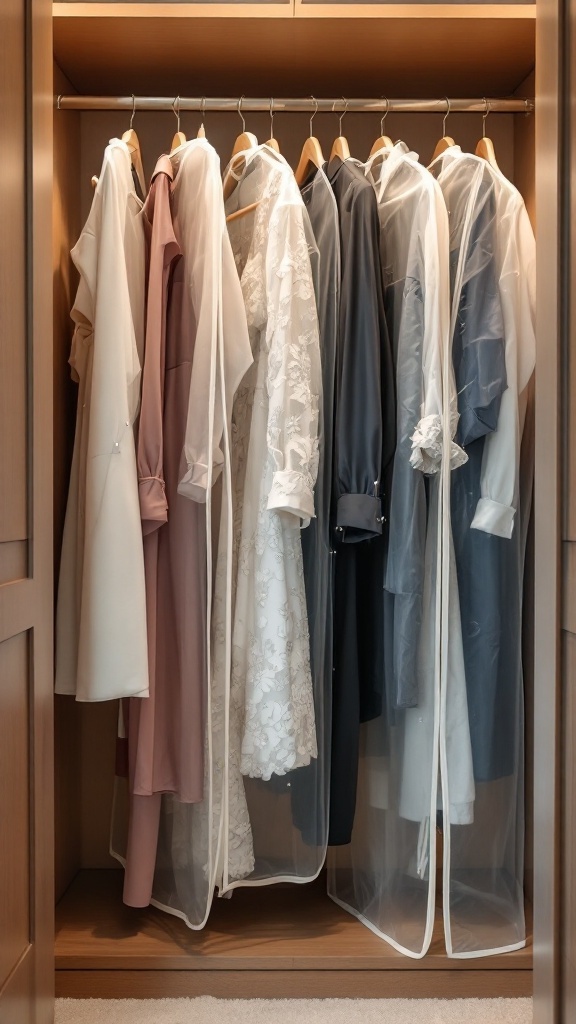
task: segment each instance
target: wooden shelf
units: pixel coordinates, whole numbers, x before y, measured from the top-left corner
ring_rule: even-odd
[[[369,18],[355,5],[302,5],[293,18],[290,5],[242,5],[94,4],[57,4],[54,8],[54,52],[58,64],[79,93],[215,95],[393,95],[410,97],[456,95],[510,95],[526,77],[534,65],[535,29],[534,6],[371,5]]]
[[[87,3],[54,2],[53,7],[54,17],[78,17],[99,18],[104,17],[161,19],[214,16],[239,17],[270,16],[271,11],[282,17],[325,17],[352,18],[365,16],[389,19],[452,19],[457,18],[491,20],[497,19],[536,20],[536,4],[409,4],[363,3],[332,2],[320,3],[304,3],[300,0],[281,0],[277,3],[239,3],[234,0],[228,3],[156,3],[118,2],[107,0],[107,2]]]
[[[122,875],[121,871],[81,871],[59,904],[56,917],[56,950],[57,990],[60,995],[111,995],[137,992],[142,996],[170,994],[257,995],[423,995],[528,995],[531,991],[532,947],[500,956],[473,960],[451,960],[445,955],[441,917],[437,921],[431,952],[419,962],[397,952],[327,898],[324,879],[313,885],[239,889],[230,900],[216,900],[205,930],[192,932],[179,920],[152,908],[136,911],[122,905]]]

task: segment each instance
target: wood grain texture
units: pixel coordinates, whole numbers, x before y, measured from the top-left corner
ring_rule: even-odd
[[[109,0],[101,3],[84,3],[54,2],[53,9],[55,18],[78,17],[142,17],[154,19],[215,16],[228,17],[267,17],[271,16],[294,17],[306,17],[308,9],[313,8],[315,17],[336,18],[356,18],[358,11],[369,11],[369,16],[390,19],[404,18],[419,19],[423,17],[443,18],[526,19],[534,20],[536,16],[535,4],[400,4],[376,3],[372,4],[342,3],[316,4],[303,3],[299,0],[279,0],[277,4],[255,3],[186,3],[126,3]],[[277,13],[278,7],[289,7],[289,12]],[[114,9],[110,10],[110,2],[114,2]]]
[[[54,156],[52,211],[53,228],[52,251],[53,297],[53,392],[54,414],[53,420],[54,566],[57,581],[74,437],[76,405],[78,389],[70,377],[69,357],[72,337],[72,322],[70,316],[78,278],[69,253],[79,237],[81,226],[80,194],[81,186],[81,117],[79,113],[53,110]],[[80,707],[71,697],[55,697],[54,718],[55,750],[55,886],[56,900],[60,898],[81,867],[81,836],[82,832]],[[54,90],[58,93],[73,91],[71,84],[54,63]]]
[[[29,673],[29,634],[22,633],[0,643],[0,781],[0,823],[0,863],[2,867],[0,874],[0,981],[7,979],[29,946],[30,928],[29,876],[30,870],[29,847],[30,843],[29,708],[28,677]]]
[[[10,1024],[48,1024],[53,1018],[53,810],[52,645],[53,619],[51,338],[52,298],[51,250],[52,128],[52,65],[51,6],[48,0],[7,0],[0,7],[3,56],[0,74],[0,114],[6,171],[1,201],[2,229],[0,257],[0,540],[28,541],[26,573],[18,580],[0,585],[0,766],[1,791],[0,886],[0,1021]]]
[[[531,970],[532,960],[531,947],[501,956],[472,960],[449,960],[445,954],[441,915],[437,919],[435,933],[430,953],[418,962],[399,953],[327,897],[323,878],[312,884],[236,890],[231,900],[215,900],[207,926],[202,931],[191,931],[182,921],[154,908],[135,910],[122,905],[122,871],[82,871],[57,907],[56,964],[59,970],[159,969],[178,971],[299,970],[308,971],[385,970],[415,971]]]
[[[186,971],[60,971],[56,972],[56,995],[63,998],[135,998],[167,998],[190,997],[208,995],[220,998],[462,998],[530,997],[532,993],[532,972],[519,970],[407,971],[394,970],[386,971],[208,971],[204,972]]]
[[[564,85],[561,78],[563,63],[559,0],[539,0],[536,47],[536,212],[538,263],[537,274],[535,496],[535,679],[534,712],[537,732],[534,773],[534,815],[535,849],[534,893],[535,963],[534,978],[534,1024],[559,1024],[558,982],[559,882],[559,845],[560,683],[561,576],[559,567],[561,524],[561,453],[560,402],[562,373],[561,352],[561,270],[565,256],[560,247],[560,226],[566,214],[561,193],[561,127],[560,106]]]
[[[0,235],[0,438],[0,542],[23,540],[28,536],[27,507],[28,462],[27,447],[28,407],[26,385],[27,342],[26,301],[25,237],[22,227],[26,213],[25,179],[19,170],[23,169],[26,139],[23,129],[25,106],[24,6],[21,0],[5,0],[2,6],[3,58],[0,64],[0,122],[2,126],[2,149],[6,172],[0,196],[0,220],[2,224]]]
[[[561,1001],[563,1020],[567,1022],[574,1020],[576,1012],[576,755],[576,636],[571,633],[564,633],[563,642],[564,659],[563,732],[563,781],[562,804],[563,815],[562,866],[562,903],[563,909],[561,931]]]
[[[576,542],[565,540],[562,544],[562,568],[563,590],[562,613],[562,628],[576,636]]]
[[[533,227],[536,231],[536,200],[535,177],[536,152],[535,148],[536,120],[535,114],[519,115],[514,118],[514,183],[523,196]],[[536,84],[535,72],[532,71],[516,90],[517,95],[523,97],[535,96]]]
[[[405,95],[409,96],[478,95],[508,95],[523,81],[534,65],[534,19],[445,18],[421,17],[416,31],[413,17],[332,18],[283,19],[281,32],[274,17],[244,18],[187,17],[155,19],[146,11],[135,17],[57,17],[54,22],[56,59],[78,92],[97,93],[103,90],[101,55],[106,52],[105,90],[108,94],[199,95],[269,95],[300,95]],[[345,63],[334,57],[346,51]]]
[[[33,828],[31,849],[33,866],[31,885],[33,909],[34,989],[34,1024],[52,1024],[54,1009],[54,971],[53,948],[54,924],[54,785],[53,680],[53,454],[52,431],[53,416],[51,327],[53,320],[52,245],[53,111],[52,11],[49,0],[35,0],[28,8],[29,37],[28,52],[29,114],[27,124],[29,135],[27,165],[31,190],[28,209],[28,236],[31,241],[27,272],[28,321],[31,329],[31,352],[29,362],[29,386],[33,411],[29,456],[31,464],[31,566],[34,589],[34,626],[32,637],[30,687],[32,708],[30,721]]]
[[[28,543],[24,540],[0,543],[0,585],[11,582],[23,579],[27,576],[28,566]]]

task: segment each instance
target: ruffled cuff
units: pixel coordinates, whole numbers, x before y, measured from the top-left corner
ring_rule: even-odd
[[[411,439],[412,443],[412,451],[410,457],[410,463],[413,468],[430,475],[436,473],[440,470],[443,448],[443,427],[441,414],[431,414],[421,419]],[[468,459],[467,454],[455,441],[451,440],[450,449],[450,468],[454,470],[466,463]]]
[[[208,465],[198,462],[188,462],[186,471],[179,482],[177,490],[179,494],[198,503],[206,503],[208,486]],[[213,486],[222,471],[223,463],[222,453],[216,452],[212,471],[211,486]]]
[[[164,481],[159,477],[144,477],[139,479],[139,501],[143,536],[152,533],[168,520],[168,504],[166,496]]]
[[[515,508],[497,502],[489,498],[480,498],[477,505],[475,514],[470,527],[506,539],[511,539],[514,527]]]
[[[302,520],[302,526],[306,526],[315,515],[313,493],[310,475],[293,470],[280,470],[274,473],[266,509],[289,513]]]

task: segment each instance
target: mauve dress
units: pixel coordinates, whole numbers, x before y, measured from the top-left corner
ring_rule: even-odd
[[[206,507],[177,493],[188,413],[195,329],[184,295],[186,266],[174,229],[171,196],[173,169],[168,156],[159,159],[143,213],[149,240],[149,259],[146,338],[142,399],[138,441],[138,473],[145,560],[150,688],[148,700],[130,700],[128,731],[130,814],[123,901],[134,906],[149,905],[155,866],[162,793],[173,793],[185,804],[203,800],[206,673]]]

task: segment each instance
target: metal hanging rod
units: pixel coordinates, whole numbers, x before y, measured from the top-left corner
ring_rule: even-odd
[[[474,112],[533,113],[535,106],[533,99],[493,99],[489,98],[471,99],[366,99],[288,98],[243,98],[173,97],[59,95],[56,100],[56,106],[61,110],[154,111],[173,111],[177,99],[179,111],[232,111],[277,113],[282,112],[331,112],[338,113],[345,109],[347,113],[356,112],[430,112],[437,113]]]

